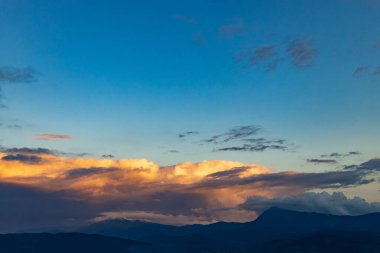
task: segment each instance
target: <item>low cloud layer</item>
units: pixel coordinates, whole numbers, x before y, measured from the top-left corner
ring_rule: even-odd
[[[115,160],[111,157],[100,159],[81,157],[63,157],[57,152],[40,148],[2,148],[0,155],[0,184],[4,192],[12,192],[12,194],[4,194],[2,201],[8,203],[0,213],[0,220],[9,227],[21,229],[45,226],[49,227],[82,224],[92,221],[120,217],[134,219],[144,219],[167,224],[171,219],[173,224],[199,223],[203,224],[218,221],[249,221],[255,218],[269,201],[302,194],[307,191],[325,189],[338,189],[368,184],[374,180],[367,177],[380,167],[377,158],[348,169],[315,173],[309,173],[292,171],[278,172],[260,165],[228,161],[205,161],[197,163],[186,162],[164,167],[145,159],[123,159]],[[37,216],[44,221],[33,221],[34,215],[39,212],[44,215]],[[262,204],[255,207],[253,200],[262,199]],[[44,204],[34,205],[30,209],[27,205],[31,201]],[[18,212],[17,216],[9,215],[13,212]],[[67,213],[62,212],[62,205]],[[3,225],[2,230],[8,230]]]
[[[326,192],[318,193],[308,192],[302,194],[291,196],[286,196],[274,198],[256,197],[250,197],[242,206],[243,208],[248,209],[257,210],[261,212],[271,207],[277,207],[287,209],[300,211],[332,214],[337,215],[359,215],[376,212],[380,212],[380,202],[375,202],[371,203],[362,198],[357,197],[351,198],[346,197],[342,192],[335,192],[331,194]]]

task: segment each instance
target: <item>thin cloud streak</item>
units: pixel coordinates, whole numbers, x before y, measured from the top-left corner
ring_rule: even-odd
[[[38,134],[34,134],[36,140],[50,141],[51,140],[69,140],[73,139],[73,137],[69,135],[64,134],[50,133],[40,133]]]

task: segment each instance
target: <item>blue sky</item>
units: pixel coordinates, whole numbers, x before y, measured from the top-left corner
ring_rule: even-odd
[[[22,125],[22,129],[1,129],[6,135],[2,141],[4,146],[41,146],[69,151],[88,152],[98,156],[109,153],[119,157],[145,157],[166,165],[182,161],[199,161],[207,159],[224,159],[260,163],[282,169],[297,169],[304,170],[321,168],[304,161],[325,153],[358,151],[363,154],[352,159],[366,159],[378,155],[378,141],[380,75],[372,74],[380,64],[380,49],[373,46],[380,40],[380,29],[376,26],[380,21],[380,5],[373,1],[288,1],[110,1],[1,1],[0,28],[3,34],[0,40],[0,66],[24,67],[31,66],[36,72],[37,80],[29,83],[2,84],[4,102],[8,108],[1,111],[1,119],[6,122]],[[263,127],[259,136],[271,139],[285,139],[292,147],[289,151],[269,150],[262,152],[212,152],[213,146],[200,144],[200,140],[225,132],[233,127],[255,125]],[[311,65],[303,68],[295,67],[286,52],[287,45],[294,40],[310,43],[316,52]],[[278,63],[276,70],[267,71],[264,61],[254,65],[249,60],[258,48],[275,44]],[[73,139],[69,141],[36,141],[33,134],[45,132],[71,135]],[[200,133],[180,140],[178,133],[195,130]],[[353,74],[361,66],[364,73]],[[355,162],[348,157],[346,163]],[[246,57],[239,61],[239,55]]]

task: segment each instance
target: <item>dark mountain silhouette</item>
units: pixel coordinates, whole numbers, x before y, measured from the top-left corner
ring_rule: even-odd
[[[100,234],[139,240],[160,245],[165,245],[171,241],[177,244],[188,244],[189,237],[197,235],[198,239],[202,237],[203,244],[211,244],[230,249],[242,249],[250,246],[277,239],[286,238],[309,234],[327,230],[350,231],[380,232],[380,213],[376,213],[358,216],[340,216],[316,213],[310,213],[286,210],[275,208],[271,208],[266,211],[255,221],[244,223],[229,223],[223,222],[207,225],[191,225],[178,227],[137,221],[119,220],[106,221],[94,224],[79,231],[82,232]]]
[[[380,252],[380,213],[357,216],[339,216],[324,214],[292,211],[275,208],[271,208],[265,212],[255,221],[244,223],[229,223],[223,222],[207,225],[172,226],[138,221],[118,220],[111,220],[95,223],[80,230],[81,233],[35,234],[16,234],[0,235],[0,253],[7,253],[88,252],[95,253],[99,252],[166,253],[269,253],[275,252],[280,253],[328,253],[347,252],[367,253]]]
[[[119,253],[124,253],[129,252],[133,253],[154,252],[154,247],[148,244],[121,238],[115,238],[98,235],[92,235],[76,233],[60,233],[56,234],[42,233],[38,233],[34,234],[10,234],[0,235],[0,253],[53,253],[81,252],[102,253],[106,252]]]
[[[253,253],[305,253],[303,252],[312,253],[371,253],[380,252],[380,233],[349,231],[324,231],[298,238],[286,239],[271,241],[245,250],[246,253],[250,252]]]

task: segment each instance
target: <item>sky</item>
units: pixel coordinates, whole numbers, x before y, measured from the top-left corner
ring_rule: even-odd
[[[361,214],[380,210],[379,160],[380,92],[380,27],[380,0],[314,0],[164,1],[14,0],[0,0],[0,192],[7,209],[0,212],[0,222],[6,231],[75,225],[112,218],[140,219],[171,224],[207,223],[219,221],[251,221],[266,208],[273,205],[301,210],[326,212],[336,214]],[[35,202],[29,214],[21,210]]]

